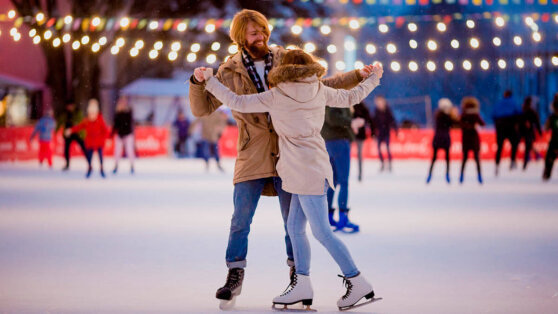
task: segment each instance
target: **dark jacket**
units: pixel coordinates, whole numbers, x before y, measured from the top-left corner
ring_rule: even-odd
[[[177,134],[180,139],[187,139],[189,134],[190,124],[190,123],[187,119],[181,120],[176,119],[173,125],[177,130]]]
[[[65,110],[61,115],[60,114],[57,120],[55,132],[57,132],[61,128],[64,130],[72,127],[79,124],[83,119],[83,115],[82,115],[80,110],[76,109],[72,111]],[[81,138],[84,138],[85,132],[81,131],[78,133]]]
[[[121,111],[116,113],[115,112],[113,129],[112,134],[118,134],[118,136],[123,137],[133,133],[133,122],[132,113],[130,109],[125,111]]]
[[[450,115],[445,113],[442,111],[438,110],[435,115],[435,132],[432,144],[434,148],[448,148],[451,146],[450,129],[455,122]]]
[[[464,152],[469,150],[478,151],[480,150],[480,139],[476,127],[477,125],[484,126],[485,124],[484,120],[481,117],[478,112],[472,111],[474,112],[464,112],[461,117],[460,122],[462,130],[462,143]]]
[[[388,105],[385,110],[380,112],[376,107],[373,120],[374,122],[375,132],[378,138],[385,138],[390,136],[390,129],[399,130],[392,112]]]
[[[321,134],[325,141],[344,139],[353,141],[354,135],[351,128],[352,115],[349,108],[334,108],[326,107],[325,121],[322,129]]]
[[[549,149],[558,149],[558,115],[557,113],[553,113],[547,120],[545,124],[545,129],[551,131],[551,139],[549,145]]]
[[[524,110],[521,116],[520,120],[519,129],[521,136],[527,140],[534,140],[536,135],[535,132],[537,132],[540,136],[542,133],[541,126],[539,117],[536,111],[530,108]]]
[[[364,119],[365,123],[362,127],[358,129],[358,131],[355,135],[356,140],[358,140],[362,141],[366,139],[366,128],[370,128],[372,135],[374,129],[373,122],[372,118],[368,109],[365,104],[361,103],[359,103],[353,107],[354,111],[353,115],[353,119],[357,118],[361,118]]]

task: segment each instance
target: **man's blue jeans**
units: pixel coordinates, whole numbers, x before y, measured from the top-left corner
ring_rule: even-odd
[[[292,195],[282,189],[282,180],[278,177],[272,177],[253,180],[237,183],[234,188],[234,211],[231,223],[227,250],[226,253],[226,260],[228,268],[245,268],[248,245],[248,237],[250,230],[250,226],[260,197],[266,183],[272,181],[278,194],[282,217],[284,222],[285,237],[285,241],[288,260],[287,262],[289,266],[294,266],[294,260],[292,247],[290,238],[287,232],[287,222]]]
[[[339,186],[338,205],[338,209],[343,210],[347,210],[348,196],[348,189],[350,165],[350,141],[346,139],[341,139],[339,140],[334,140],[326,141],[326,148],[330,157],[330,161],[333,171],[333,178],[335,187]],[[327,201],[329,209],[333,208],[333,201],[335,190],[329,188],[327,194]]]

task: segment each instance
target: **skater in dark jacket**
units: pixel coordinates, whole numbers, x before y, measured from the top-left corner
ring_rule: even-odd
[[[519,141],[518,122],[521,115],[521,107],[512,97],[512,92],[508,90],[504,92],[503,99],[494,106],[493,113],[493,117],[495,125],[498,149],[497,149],[495,161],[496,163],[495,174],[498,175],[503,146],[506,139],[509,141],[512,147],[511,156],[510,170],[516,169],[516,158],[518,145]]]
[[[178,111],[177,118],[172,125],[176,128],[176,134],[177,138],[174,146],[174,150],[179,157],[183,157],[187,156],[187,148],[186,143],[188,139],[190,126],[190,122],[182,111]]]
[[[542,133],[539,116],[532,106],[533,99],[530,96],[525,98],[522,108],[523,110],[520,120],[519,130],[521,138],[523,138],[525,142],[525,149],[523,169],[524,171],[527,167],[528,163],[530,160],[530,155],[533,148],[533,144],[536,138],[536,133],[538,133],[541,137]],[[537,153],[535,150],[535,156]]]
[[[112,136],[116,135],[114,145],[114,154],[115,164],[113,174],[117,174],[119,161],[121,159],[123,151],[125,151],[127,157],[130,162],[130,171],[133,175],[134,171],[135,150],[134,147],[134,132],[133,117],[131,108],[129,107],[127,98],[122,97],[118,101],[116,107],[116,112],[114,116],[114,121],[112,133]]]
[[[385,169],[384,164],[384,160],[383,155],[381,151],[381,144],[385,142],[388,158],[388,170],[391,171],[393,166],[391,164],[392,158],[390,150],[390,133],[392,129],[398,132],[398,128],[395,120],[391,110],[384,96],[376,96],[374,99],[375,105],[374,118],[373,118],[375,129],[375,133],[377,137],[378,154],[380,159],[381,165],[380,171],[383,171]]]
[[[471,150],[473,153],[477,167],[478,181],[481,185],[483,182],[480,164],[480,138],[476,128],[479,126],[484,126],[485,124],[479,113],[480,111],[480,103],[475,97],[465,97],[462,101],[462,113],[460,121],[462,132],[462,141],[463,159],[460,177],[460,183],[463,183],[464,179],[464,172],[469,153]]]
[[[80,123],[83,117],[80,111],[73,102],[68,102],[66,105],[65,110],[59,117],[57,121],[56,132],[61,128],[63,128],[63,130],[67,130]],[[86,154],[86,150],[83,138],[84,135],[82,131],[78,133],[72,133],[68,135],[64,134],[64,155],[66,163],[63,171],[68,170],[70,165],[70,159],[71,145],[73,141],[77,142],[81,149],[85,157]]]
[[[548,148],[545,159],[545,164],[543,176],[543,181],[548,181],[551,177],[553,165],[555,160],[558,155],[558,93],[556,93],[552,105],[553,113],[548,119],[545,124],[545,129],[551,131],[551,139],[548,145]]]
[[[362,152],[363,148],[363,144],[366,139],[367,135],[366,130],[369,129],[372,135],[373,123],[372,118],[369,111],[367,107],[364,103],[359,103],[354,106],[353,119],[351,123],[351,126],[355,135],[355,140],[357,145],[358,159],[358,182],[362,181],[362,164],[363,156]]]
[[[432,143],[433,149],[433,155],[431,164],[429,169],[429,173],[426,182],[431,183],[433,167],[437,158],[437,153],[440,149],[445,151],[446,169],[446,179],[447,183],[450,183],[450,177],[449,173],[450,167],[450,145],[451,147],[450,129],[457,119],[452,113],[454,106],[448,98],[441,98],[438,103],[438,109],[435,115],[435,132]]]
[[[335,189],[330,187],[327,192],[327,200],[329,212],[329,222],[331,226],[335,226],[337,231],[347,228],[354,232],[359,232],[359,226],[349,221],[348,215],[349,211],[348,202],[349,185],[350,163],[350,148],[354,135],[351,129],[352,114],[349,108],[334,108],[326,107],[325,112],[325,119],[321,133],[325,142],[330,161],[333,171],[333,187],[339,187],[338,198],[339,220],[335,222],[334,217],[335,208],[333,204]]]

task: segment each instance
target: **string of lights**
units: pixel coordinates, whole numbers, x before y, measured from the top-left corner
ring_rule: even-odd
[[[120,18],[95,16],[91,17],[74,17],[70,15],[63,17],[47,17],[42,11],[33,16],[18,16],[14,10],[10,10],[7,14],[0,14],[0,22],[7,21],[13,21],[16,28],[20,27],[25,22],[30,24],[61,31],[101,32],[109,30],[122,31],[141,30],[157,32],[164,31],[174,31],[182,33],[190,29],[212,33],[219,29],[229,30],[232,19],[168,18],[153,19],[124,17]],[[428,15],[391,16],[371,17],[309,18],[269,18],[270,28],[279,27],[289,27],[293,33],[301,33],[306,28],[318,28],[336,26],[346,27],[355,30],[368,25],[384,25],[393,24],[397,27],[402,27],[405,23],[416,22],[442,22],[447,24],[454,20],[492,20],[499,19],[505,23],[510,21],[517,22],[529,18],[536,22],[549,23],[552,19],[558,24],[558,13],[541,13],[504,14],[497,12],[486,12],[482,13],[472,13],[468,14],[458,13],[443,15],[438,14]]]
[[[351,51],[361,48],[369,60],[376,58],[375,62],[386,62],[392,72],[401,72],[406,68],[411,72],[416,72],[422,69],[431,72],[441,69],[451,72],[460,67],[469,72],[478,66],[481,70],[497,69],[504,70],[514,65],[519,70],[527,67],[538,68],[548,65],[558,68],[558,56],[539,55],[533,57],[531,62],[524,57],[508,58],[499,57],[493,60],[464,58],[460,61],[452,60],[443,57],[427,58],[423,61],[416,60],[402,61],[398,53],[407,49],[392,42],[384,44],[368,42],[359,47],[354,41],[346,41],[341,48],[332,43],[323,48],[312,42],[307,42],[300,45],[301,48],[310,53],[334,54],[342,50]],[[211,65],[228,58],[238,52],[238,47],[234,44],[215,41],[210,43],[189,43],[179,40],[157,40],[149,50],[144,40],[125,36],[121,36],[116,38],[111,46],[106,48],[114,55],[127,52],[133,58],[142,56],[155,60],[165,55],[171,61],[184,60],[189,63],[204,63]],[[95,54],[108,44],[107,36],[94,36],[88,33],[82,33],[76,36],[69,32],[60,32],[55,29],[38,27],[29,29],[28,35],[36,45],[49,40],[54,48],[58,48],[68,44],[74,50],[89,49]],[[528,39],[517,34],[507,43],[504,38],[495,35],[490,43],[482,43],[480,38],[474,36],[460,40],[453,38],[441,43],[433,39],[428,39],[423,42],[413,38],[408,41],[409,48],[413,50],[420,49],[433,53],[443,48],[454,50],[469,48],[475,51],[484,44],[491,45],[496,48],[506,44],[512,44],[518,47],[528,43]],[[536,21],[545,22],[541,15],[526,14],[522,22],[531,32],[530,41],[534,44],[540,43],[545,39]],[[493,18],[493,25],[499,29],[504,28],[510,19],[500,15]],[[442,34],[446,33],[450,24],[446,21],[435,22],[435,29]],[[14,25],[9,32],[15,42],[21,41],[22,35],[19,28]],[[419,32],[419,23],[409,22],[405,26],[410,35]],[[383,34],[390,32],[390,25],[382,23],[377,25],[378,33]],[[325,24],[318,28],[325,37],[332,33],[332,26]],[[297,24],[290,27],[291,33],[296,37],[302,33],[303,27]],[[333,66],[340,71],[350,67],[342,61],[338,61]],[[474,19],[466,19],[465,24],[468,29],[474,29],[477,25]],[[351,66],[358,69],[364,66],[364,61],[358,60]],[[376,56],[379,50],[386,51],[388,58]],[[362,26],[358,24],[350,25],[354,20],[349,22],[349,27],[356,30]],[[129,24],[130,20],[123,17],[121,26]],[[330,67],[326,60],[319,59],[323,66]],[[300,47],[292,44],[287,44],[286,48],[291,49]],[[16,16],[10,11],[7,15],[13,20]],[[35,20],[45,20],[45,17],[37,16]],[[553,20],[558,25],[558,15]],[[448,42],[450,47],[444,47]],[[65,21],[71,20],[66,16]]]

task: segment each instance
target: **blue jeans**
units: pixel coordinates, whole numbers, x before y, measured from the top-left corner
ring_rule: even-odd
[[[330,161],[333,171],[333,178],[335,187],[339,186],[338,207],[340,210],[344,210],[348,209],[347,205],[348,201],[348,189],[350,165],[350,141],[345,139],[338,140],[334,140],[326,141],[326,148],[330,157]],[[327,192],[327,198],[328,208],[333,208],[333,199],[335,190],[329,188]]]
[[[220,159],[218,147],[218,143],[209,142],[204,140],[202,143],[202,149],[203,159],[205,160],[206,164],[212,156],[214,157],[218,164],[219,163]]]
[[[227,268],[245,268],[248,245],[248,235],[250,231],[250,226],[259,200],[266,183],[272,182],[278,194],[285,233],[285,241],[288,260],[287,262],[290,266],[294,265],[293,258],[293,251],[290,238],[287,232],[287,219],[289,215],[289,209],[292,195],[282,189],[282,180],[278,177],[272,177],[253,180],[237,183],[234,188],[234,212],[231,222],[230,231],[226,256]]]
[[[382,164],[384,162],[384,158],[381,151],[381,144],[383,141],[386,145],[386,148],[389,162],[391,162],[392,158],[392,156],[390,150],[390,134],[388,133],[389,134],[385,135],[378,136],[377,141],[377,145],[379,158]]]
[[[325,191],[328,187],[327,182],[325,188],[323,195],[305,195],[293,194],[291,202],[290,211],[287,224],[289,236],[290,234],[294,251],[296,273],[299,274],[309,276],[310,268],[311,252],[309,242],[306,233],[306,222],[308,221],[314,236],[328,251],[339,266],[341,270],[346,277],[353,277],[359,274],[359,271],[354,263],[350,254],[347,248],[341,240],[335,236],[329,224],[327,215],[328,212],[326,200]]]
[[[97,148],[95,149],[86,149],[86,158],[89,166],[91,169],[92,163],[92,157],[95,150],[98,154],[99,159],[101,168],[103,167],[103,149],[101,148]]]

